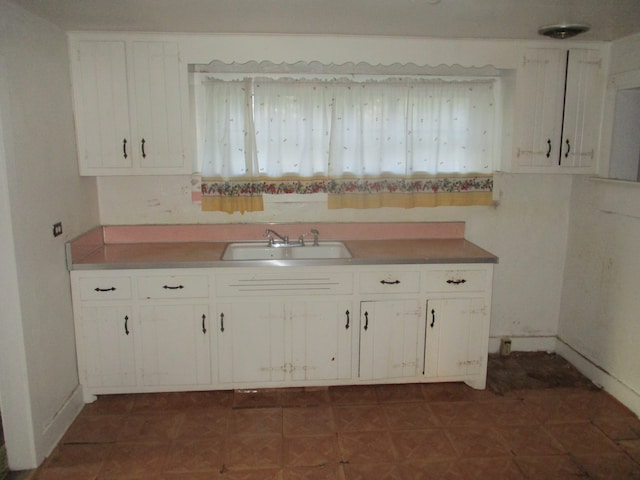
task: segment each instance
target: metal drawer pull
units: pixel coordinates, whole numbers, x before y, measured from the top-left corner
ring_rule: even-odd
[[[222,332],[224,332],[224,313],[221,313],[220,316],[221,327],[220,330]]]
[[[163,288],[165,289],[172,290],[183,289],[184,287],[183,285],[173,286],[164,285]]]
[[[548,144],[548,150],[546,154],[547,159],[548,158],[550,157],[551,149],[552,149],[551,145],[551,141],[549,138],[547,142]]]
[[[431,312],[432,316],[432,321],[430,325],[431,328],[433,328],[435,323],[435,311],[433,308]]]
[[[381,280],[380,283],[384,285],[389,285],[398,284],[402,283],[398,280],[392,281]]]
[[[125,158],[125,160],[128,156],[126,150],[126,146],[127,142],[126,138],[124,139],[123,140],[123,158]]]
[[[141,147],[142,157],[145,158],[146,158],[145,145],[145,141],[144,137],[141,141]]]
[[[368,328],[368,312],[365,312],[364,314],[365,318],[365,323],[364,328],[365,332]]]
[[[205,323],[206,316],[204,313],[202,316],[202,333],[205,334],[206,334],[206,330]]]
[[[126,335],[129,335],[130,331],[128,329],[128,319],[129,319],[127,315],[125,315],[124,319],[125,321],[124,326],[124,330]]]
[[[566,139],[567,150],[566,150],[565,154],[565,158],[568,158],[569,154],[571,150],[571,147],[569,139]]]
[[[94,290],[97,292],[105,292],[114,291],[117,289],[114,287],[112,287],[104,289],[97,287]]]
[[[446,283],[456,285],[467,283],[465,279],[451,280],[452,279],[448,280],[447,279]]]
[[[346,312],[345,311],[347,321],[346,322],[345,329],[349,329],[350,323],[350,313],[348,309]]]

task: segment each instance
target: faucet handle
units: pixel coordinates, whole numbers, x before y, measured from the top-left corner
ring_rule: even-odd
[[[313,245],[314,246],[319,246],[319,231],[316,229],[311,229],[310,231],[314,238]]]
[[[274,239],[272,235],[271,236],[271,231],[270,229],[266,229],[263,235],[265,237],[268,239],[268,246],[272,246],[274,242]]]

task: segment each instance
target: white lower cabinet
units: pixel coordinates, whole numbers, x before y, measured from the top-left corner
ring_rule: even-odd
[[[218,379],[221,384],[243,384],[254,383],[261,384],[284,381],[286,368],[285,364],[284,311],[282,304],[265,301],[246,301],[218,305],[216,317],[217,325]]]
[[[469,382],[479,388],[484,388],[486,365],[486,346],[479,339],[489,337],[483,317],[486,313],[484,302],[482,298],[450,298],[429,300],[427,304],[425,362],[424,375],[432,378],[465,379],[470,378]]]
[[[81,382],[85,385],[96,388],[107,387],[136,386],[135,364],[134,333],[132,312],[130,306],[120,306],[102,305],[100,306],[83,306],[80,311],[79,326],[77,333],[79,340],[78,356],[82,359],[84,367],[81,372]]]
[[[493,268],[492,264],[446,265],[351,265],[336,267],[253,267],[85,271],[71,271],[79,372],[86,402],[99,394],[137,392],[414,382],[463,381],[475,388],[485,387]]]
[[[351,303],[338,301],[329,298],[322,300],[278,302],[264,300],[255,302],[236,302],[218,305],[216,318],[217,324],[218,378],[221,383],[269,385],[273,383],[292,382],[312,382],[351,378],[351,350],[352,312]]]
[[[142,386],[165,386],[210,385],[212,380],[211,375],[209,305],[187,305],[145,305],[140,307],[139,335],[140,357],[140,381]]]
[[[360,308],[360,348],[358,376],[360,380],[377,380],[407,378],[415,377],[421,367],[424,348],[424,334],[420,335],[420,330],[424,331],[419,300],[387,300],[362,302]]]
[[[351,365],[353,321],[353,308],[350,301],[337,301],[328,297],[327,299],[293,303],[289,306],[291,330],[291,380],[296,381],[326,381],[348,379],[352,377]]]

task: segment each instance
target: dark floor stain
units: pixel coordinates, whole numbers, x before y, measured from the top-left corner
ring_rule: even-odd
[[[599,388],[583,375],[572,365],[562,357],[552,353],[530,352],[513,352],[508,356],[490,355],[488,361],[487,388],[499,395],[503,395],[511,391],[533,389],[558,388],[564,387],[571,388],[580,388],[597,390]]]

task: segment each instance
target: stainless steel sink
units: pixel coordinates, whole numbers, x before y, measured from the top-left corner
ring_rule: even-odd
[[[262,242],[243,242],[231,243],[226,247],[221,260],[299,260],[322,259],[347,259],[351,258],[350,252],[342,242],[331,241],[321,242],[317,246],[307,245],[304,246],[296,245],[287,246],[287,245],[275,247],[266,245]]]

